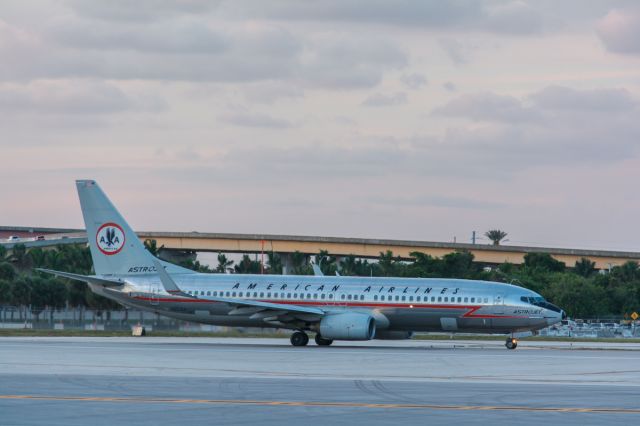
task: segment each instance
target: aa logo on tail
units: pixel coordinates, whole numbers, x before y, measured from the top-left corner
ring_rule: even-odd
[[[99,228],[96,235],[97,246],[102,253],[106,255],[113,255],[119,253],[125,245],[125,235],[123,229],[118,225],[114,223],[106,223]]]

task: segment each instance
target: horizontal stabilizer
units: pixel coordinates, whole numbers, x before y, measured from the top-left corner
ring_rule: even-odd
[[[54,275],[60,277],[66,278],[107,287],[118,287],[124,285],[123,281],[115,279],[107,279],[94,276],[90,276],[46,269],[40,268],[36,268],[37,271],[46,273]]]

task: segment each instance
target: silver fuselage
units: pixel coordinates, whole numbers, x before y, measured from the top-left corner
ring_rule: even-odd
[[[121,276],[125,283],[122,289],[116,290],[90,284],[92,290],[127,306],[182,320],[216,325],[250,327],[305,328],[299,323],[288,325],[268,323],[262,318],[233,314],[234,306],[207,298],[221,298],[260,301],[288,305],[318,307],[327,312],[364,312],[374,316],[378,330],[401,331],[440,331],[482,333],[511,333],[537,330],[559,322],[563,312],[552,305],[543,307],[523,301],[522,297],[541,297],[533,291],[512,285],[493,282],[455,279],[429,279],[365,277],[213,274],[177,274],[172,277],[182,290],[198,298],[174,296],[166,292],[157,274]]]

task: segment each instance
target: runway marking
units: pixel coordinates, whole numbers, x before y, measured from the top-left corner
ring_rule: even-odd
[[[498,406],[458,405],[423,404],[381,403],[335,402],[301,401],[238,400],[198,399],[177,399],[130,397],[99,397],[59,396],[37,395],[0,395],[0,400],[64,401],[87,402],[161,403],[166,404],[189,404],[222,405],[268,406],[356,408],[391,409],[414,409],[460,411],[509,411],[532,412],[587,413],[616,414],[640,414],[640,409],[619,408],[555,407]]]

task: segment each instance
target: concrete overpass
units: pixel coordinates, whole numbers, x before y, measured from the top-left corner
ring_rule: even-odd
[[[179,256],[179,253],[206,252],[255,253],[271,251],[282,254],[286,265],[289,255],[296,251],[310,255],[317,254],[321,250],[326,250],[333,256],[346,256],[351,254],[361,258],[377,258],[380,253],[389,250],[404,259],[410,259],[410,252],[419,251],[438,258],[455,251],[467,250],[474,254],[476,261],[491,264],[500,264],[506,262],[522,264],[526,253],[548,253],[570,267],[583,257],[595,261],[597,269],[605,269],[631,261],[640,261],[640,252],[632,252],[517,246],[496,246],[492,245],[396,240],[305,236],[184,232],[138,232],[140,240],[155,239],[158,246]],[[23,241],[27,247],[48,247],[60,244],[75,244],[88,242],[83,229],[27,228],[21,230],[41,230],[40,234],[45,234],[46,241],[29,241],[27,237]],[[0,227],[0,236],[12,232],[16,235],[17,227]],[[1,240],[0,242],[9,249],[14,245]],[[34,231],[28,235],[39,234]]]

